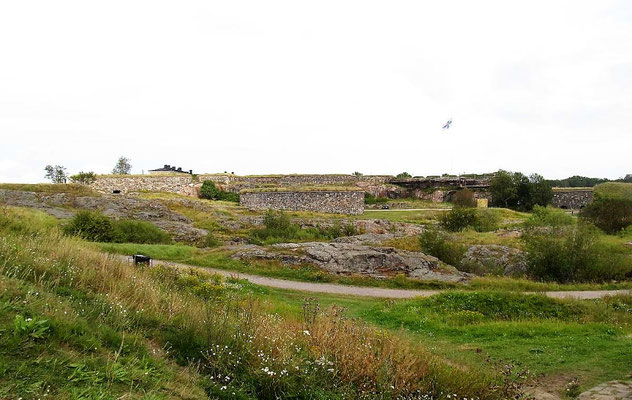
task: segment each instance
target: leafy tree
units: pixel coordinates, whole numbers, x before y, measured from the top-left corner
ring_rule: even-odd
[[[628,174],[623,178],[623,182],[630,183],[632,183],[632,174]]]
[[[502,170],[495,174],[490,183],[490,191],[492,195],[492,205],[528,211],[532,209],[534,205],[538,205],[545,206],[550,203],[553,197],[553,192],[550,182],[545,180],[541,175],[535,174],[528,177],[518,171],[514,173]]]
[[[352,173],[354,174],[352,175],[356,176],[360,176],[364,175],[360,172],[356,171]]]
[[[398,179],[405,179],[410,178],[413,176],[407,172],[401,172],[403,173],[399,173],[396,177]]]
[[[581,213],[581,217],[588,220],[605,232],[611,234],[619,232],[632,224],[632,200],[623,198],[597,196],[594,200],[583,209]]]
[[[44,178],[51,180],[52,183],[67,183],[67,178],[66,168],[60,165],[51,166],[53,165],[47,165],[45,168],[46,173]]]
[[[529,178],[530,184],[530,202],[529,209],[533,208],[535,205],[544,207],[549,204],[550,204],[553,198],[553,192],[551,184],[540,175],[536,174],[532,174]]]
[[[82,171],[74,175],[70,176],[70,180],[74,183],[76,183],[88,185],[92,183],[96,180],[96,175],[93,171],[88,172],[84,172]]]
[[[130,163],[131,160],[125,157],[121,156],[118,160],[113,170],[112,169],[112,174],[125,175],[130,173],[132,167]]]
[[[490,191],[492,195],[492,202],[494,205],[503,206],[507,208],[516,201],[518,196],[517,189],[514,183],[513,175],[509,171],[499,170],[490,181]]]

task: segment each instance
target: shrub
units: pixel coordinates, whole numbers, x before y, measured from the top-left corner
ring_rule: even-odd
[[[388,198],[381,197],[377,197],[369,193],[365,192],[364,196],[364,200],[365,204],[380,204],[388,202]]]
[[[151,223],[142,221],[126,220],[114,221],[101,213],[90,211],[79,211],[63,228],[66,234],[78,236],[86,240],[99,242],[160,243],[167,243],[171,242],[171,236]]]
[[[474,225],[476,218],[476,210],[472,208],[465,207],[459,206],[455,206],[453,209],[442,215],[440,221],[440,225],[446,229],[453,232],[457,232],[461,231],[470,226]]]
[[[407,172],[403,172],[396,175],[397,180],[398,179],[405,179],[410,178],[413,176]]]
[[[287,241],[329,240],[344,236],[351,236],[359,233],[353,224],[342,225],[339,221],[328,227],[314,227],[302,228],[298,225],[293,223],[290,218],[285,212],[269,210],[265,213],[263,221],[265,228],[251,231],[251,240],[256,243],[264,243],[269,244]]]
[[[469,189],[465,189],[458,191],[452,195],[452,203],[459,206],[468,207],[476,207],[477,203],[476,199],[474,195],[474,192]]]
[[[419,237],[419,241],[422,251],[433,256],[446,263],[456,267],[460,266],[461,261],[466,251],[466,247],[463,245],[449,241],[446,235],[438,230],[433,228],[427,228]]]
[[[82,171],[77,174],[71,176],[70,179],[73,183],[76,183],[88,185],[92,183],[96,180],[96,175],[93,171],[88,172],[84,172]]]
[[[121,220],[119,221],[114,221],[114,237],[112,241],[122,243],[139,243],[143,244],[160,243],[171,243],[171,236],[159,228],[152,224],[144,221],[126,220]]]
[[[524,233],[522,238],[527,256],[527,273],[535,279],[561,282],[600,281],[624,278],[632,268],[627,256],[614,247],[600,240],[594,227],[588,224],[579,224],[575,226],[558,229],[533,229]]]
[[[575,222],[573,217],[562,210],[551,207],[545,207],[536,205],[533,209],[532,213],[528,220],[523,223],[527,227],[561,227],[571,225]]]
[[[64,232],[68,234],[78,236],[89,241],[110,242],[114,240],[114,227],[112,221],[104,215],[97,212],[89,211],[80,211],[72,218],[70,220],[68,224],[64,226]]]
[[[239,195],[236,193],[226,192],[218,188],[213,181],[208,180],[204,181],[201,187],[200,192],[201,197],[205,199],[216,200],[230,201],[235,202],[239,202]]]
[[[488,232],[497,230],[499,226],[501,219],[499,215],[491,210],[487,209],[476,209],[476,217],[473,226],[476,231],[481,232]]]
[[[607,197],[598,196],[595,200],[586,206],[581,213],[581,217],[591,222],[606,233],[616,233],[623,230],[632,224],[632,200],[623,198]]]

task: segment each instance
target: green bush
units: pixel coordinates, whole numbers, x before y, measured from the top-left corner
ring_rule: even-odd
[[[581,213],[581,217],[591,222],[605,232],[611,234],[619,232],[632,224],[632,200],[623,198],[608,197],[602,196],[597,196],[594,200],[583,209]]]
[[[428,228],[419,236],[419,240],[422,251],[427,254],[431,255],[446,263],[458,268],[467,249],[464,245],[449,241],[447,236],[440,231],[434,228]]]
[[[453,232],[459,232],[470,226],[473,226],[476,221],[476,209],[460,206],[456,206],[449,211],[441,216],[440,223],[441,226],[446,229]]]
[[[353,224],[348,224],[343,226],[339,221],[328,227],[312,227],[302,228],[298,225],[293,223],[290,218],[285,212],[269,210],[265,213],[263,221],[265,228],[252,230],[250,237],[252,242],[262,244],[268,244],[293,241],[304,241],[331,240],[343,236],[349,236],[358,234],[357,230]]]
[[[200,196],[205,199],[226,201],[239,202],[239,194],[236,193],[226,192],[218,188],[213,181],[208,180],[204,181],[200,189]]]
[[[451,199],[452,203],[459,206],[468,207],[477,207],[477,202],[473,191],[469,189],[463,189],[453,194]]]
[[[550,206],[546,207],[536,205],[533,209],[531,215],[528,220],[523,223],[527,227],[561,227],[571,225],[575,222],[575,219],[564,211]]]
[[[88,185],[92,183],[96,180],[96,175],[93,171],[88,172],[84,172],[82,171],[74,175],[70,176],[70,180],[74,183],[76,183]]]
[[[476,217],[473,226],[476,231],[481,232],[488,232],[498,230],[501,220],[500,216],[492,210],[486,209],[476,209]]]
[[[587,224],[576,224],[578,225],[557,229],[536,228],[527,231],[522,236],[527,257],[527,272],[532,278],[545,281],[570,282],[601,281],[624,278],[632,269],[630,258],[616,247],[601,240],[594,226]]]
[[[113,242],[115,235],[114,230],[114,226],[111,219],[100,213],[91,211],[79,211],[64,227],[64,232],[70,235],[74,235],[90,241],[105,242]]]
[[[100,213],[92,211],[80,211],[65,225],[63,229],[66,234],[78,236],[86,240],[100,242],[137,243],[171,243],[171,236],[151,223],[142,221],[126,220],[113,220]]]
[[[369,193],[365,192],[364,199],[364,203],[367,204],[382,204],[388,202],[389,199],[384,197],[377,197]]]
[[[114,242],[123,243],[139,243],[144,244],[167,243],[171,243],[171,236],[159,228],[152,224],[144,221],[126,220],[120,220],[118,221],[114,221]]]

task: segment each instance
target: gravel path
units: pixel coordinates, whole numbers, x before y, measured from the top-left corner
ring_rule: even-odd
[[[187,269],[191,268],[225,276],[248,280],[250,282],[258,285],[282,289],[310,292],[383,298],[402,298],[425,297],[431,296],[442,292],[442,290],[419,290],[397,289],[353,286],[336,284],[295,281],[282,279],[272,278],[249,274],[212,268],[201,267],[159,260],[152,260],[156,263],[160,263],[183,269]],[[596,299],[611,295],[624,294],[632,294],[632,290],[597,290],[595,291],[551,291],[543,292],[547,297],[556,298],[591,299]]]

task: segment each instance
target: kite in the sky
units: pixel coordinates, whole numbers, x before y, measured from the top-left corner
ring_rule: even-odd
[[[442,128],[443,129],[449,129],[452,123],[452,119],[451,119],[449,120],[448,120]]]

